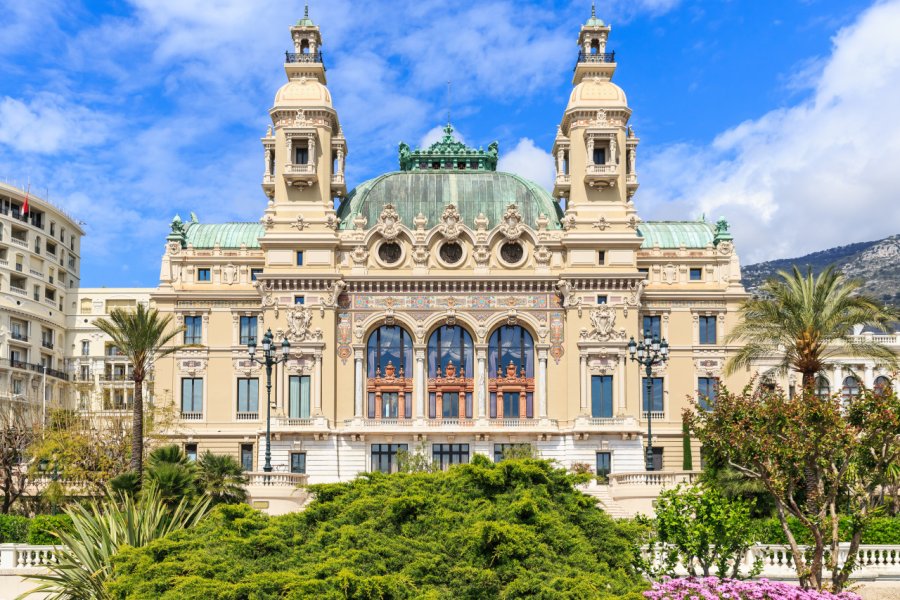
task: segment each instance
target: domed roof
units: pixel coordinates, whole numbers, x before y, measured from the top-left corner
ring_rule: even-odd
[[[327,88],[316,80],[311,78],[303,78],[290,81],[281,87],[276,93],[274,103],[274,108],[288,108],[300,106],[332,106],[331,96]]]
[[[627,99],[624,91],[620,87],[608,80],[596,79],[585,79],[576,85],[571,93],[567,109],[587,107],[604,107],[627,108]]]
[[[455,204],[464,223],[474,230],[476,217],[482,213],[488,218],[488,228],[496,227],[509,204],[516,204],[525,223],[537,230],[538,217],[542,214],[548,218],[548,229],[561,229],[562,210],[547,191],[539,185],[513,174],[493,171],[414,170],[388,173],[362,183],[350,192],[338,210],[342,229],[353,229],[353,220],[360,214],[367,218],[367,228],[373,227],[386,204],[393,204],[405,225],[412,228],[415,217],[421,213],[427,218],[426,227],[431,228],[438,224],[447,205]]]

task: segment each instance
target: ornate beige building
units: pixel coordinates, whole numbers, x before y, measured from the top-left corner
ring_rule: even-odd
[[[449,124],[442,140],[423,150],[400,145],[398,170],[361,183],[347,194],[343,168],[350,152],[326,80],[319,29],[306,17],[290,29],[294,50],[286,54],[286,82],[275,94],[270,126],[262,140],[264,160],[260,222],[207,224],[194,217],[173,220],[153,303],[186,327],[184,349],[156,365],[155,395],[176,400],[189,447],[232,453],[256,470],[264,463],[266,404],[265,373],[248,357],[247,343],[271,328],[277,345],[286,336],[291,344],[289,361],[274,372],[271,403],[272,463],[276,471],[306,471],[311,482],[345,480],[362,471],[395,468],[398,450],[425,451],[442,465],[466,461],[476,452],[498,457],[512,444],[532,444],[543,456],[616,473],[642,470],[648,416],[652,417],[657,469],[680,470],[683,465],[681,412],[687,398],[711,390],[731,349],[722,343],[744,297],[738,260],[726,222],[645,222],[640,220],[636,156],[639,140],[628,124],[631,113],[624,91],[611,81],[618,64],[606,45],[610,27],[593,17],[581,28],[573,87],[553,148],[558,170],[553,195],[522,177],[497,171],[498,144],[479,151],[457,141]],[[627,341],[645,328],[670,342],[671,359],[653,374],[651,396],[642,407],[643,381],[636,364],[628,362]]]

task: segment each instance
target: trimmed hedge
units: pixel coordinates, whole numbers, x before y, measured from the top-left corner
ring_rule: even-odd
[[[0,543],[25,543],[27,539],[30,522],[28,518],[20,516],[0,514]]]
[[[55,530],[70,531],[72,526],[70,518],[66,514],[54,515],[39,515],[30,519],[26,517],[14,515],[0,515],[0,543],[24,543],[40,545],[51,545],[57,543],[57,539],[51,532]]]
[[[870,520],[863,533],[862,544],[900,544],[900,517],[875,517]],[[776,517],[757,521],[757,539],[764,544],[786,544],[787,540],[780,523]],[[795,517],[789,517],[788,521],[792,531],[799,544],[808,544],[813,541],[808,530]],[[850,518],[842,517],[839,522],[839,533],[841,541],[849,541],[850,535]]]

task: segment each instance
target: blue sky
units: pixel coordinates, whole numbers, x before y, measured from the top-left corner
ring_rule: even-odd
[[[599,3],[598,14],[613,25],[609,48],[616,50],[619,67],[615,80],[627,92],[640,145],[637,164],[642,186],[635,199],[642,218],[729,218],[743,262],[796,255],[839,244],[878,238],[900,232],[900,168],[900,0],[874,3],[854,0],[758,1],[625,0]],[[258,219],[266,202],[259,186],[263,162],[259,137],[264,133],[274,92],[284,81],[282,57],[289,44],[288,26],[302,14],[303,3],[278,0],[135,0],[114,3],[44,0],[0,0],[0,178],[24,181],[85,222],[82,271],[84,286],[154,286],[170,217],[195,211],[202,222]],[[570,91],[578,29],[590,13],[590,2],[537,2],[486,0],[469,3],[331,0],[311,2],[310,15],[322,29],[329,84],[349,145],[347,172],[350,186],[395,167],[397,142],[427,142],[446,118],[446,80],[453,80],[451,107],[454,125],[466,141],[477,146],[500,140],[502,166],[549,185],[553,167],[548,152]]]

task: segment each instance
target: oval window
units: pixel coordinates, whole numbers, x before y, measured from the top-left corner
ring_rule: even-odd
[[[524,255],[523,247],[519,243],[511,242],[507,242],[502,245],[500,249],[500,256],[506,263],[515,264],[521,261]]]
[[[399,261],[402,255],[402,250],[399,244],[392,242],[388,242],[380,244],[378,251],[378,255],[382,262],[386,264],[393,264]]]
[[[448,264],[456,264],[463,258],[463,250],[460,244],[453,242],[447,242],[440,247],[439,254],[443,261]]]

